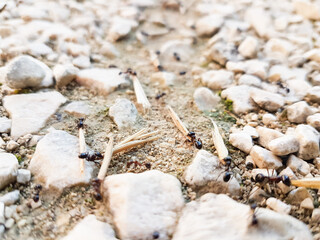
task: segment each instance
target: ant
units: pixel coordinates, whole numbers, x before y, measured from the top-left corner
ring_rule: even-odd
[[[188,141],[194,143],[194,144],[197,149],[201,149],[202,147],[202,142],[200,138],[199,137],[197,141],[196,137],[195,132],[190,132],[186,135],[189,137]]]
[[[94,197],[97,201],[101,201],[102,199],[102,197],[100,189],[101,184],[101,180],[97,178],[96,178],[92,180],[92,185],[95,192]]]
[[[79,123],[78,121],[77,128],[79,128],[77,129],[84,128],[85,124],[84,123],[84,118],[79,118]]]
[[[176,52],[174,52],[173,55],[176,61],[180,61],[181,59],[178,53]]]
[[[40,198],[39,195],[42,189],[42,185],[38,184],[34,187],[35,191],[36,191],[34,197],[33,195],[33,200],[34,202],[38,202]]]
[[[94,152],[88,152],[80,153],[78,157],[84,159],[86,159],[88,161],[92,161],[99,160],[103,158],[103,156],[100,152],[96,151]]]
[[[255,203],[254,203],[250,205],[251,213],[252,211],[252,216],[251,225],[254,226],[258,224],[258,221],[256,213],[257,204]]]
[[[153,232],[152,237],[153,235],[153,239],[158,239],[160,237],[160,233],[158,231],[154,231],[156,232]]]
[[[158,71],[164,71],[164,67],[162,65],[158,65],[157,67]]]
[[[164,93],[160,93],[156,95],[155,99],[158,100],[162,97],[166,95],[166,93],[162,92]]]
[[[259,173],[255,176],[254,181],[260,183],[265,182],[274,183],[278,183],[282,181],[286,186],[291,186],[291,182],[290,178],[286,175],[276,176],[266,176],[261,173]]]
[[[112,64],[107,67],[109,68],[117,68],[117,66],[113,64]]]
[[[285,90],[288,94],[290,91],[290,89],[288,87],[284,86],[282,82],[280,81],[279,81],[276,83],[280,88],[285,89]]]
[[[232,161],[232,158],[229,156],[228,156],[223,159],[223,160],[225,167],[226,165],[226,170],[223,177],[223,181],[225,182],[229,182],[231,178],[233,175],[233,174],[230,170],[231,165]]]
[[[179,75],[185,75],[186,73],[186,71],[183,71],[179,72]]]
[[[161,52],[158,50],[155,52],[157,55],[160,55]]]
[[[130,68],[128,68],[126,72],[119,72],[119,75],[123,74],[127,74],[135,76],[137,76],[137,73]]]

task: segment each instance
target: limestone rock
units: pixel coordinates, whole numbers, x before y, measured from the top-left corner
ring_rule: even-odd
[[[113,58],[119,57],[120,55],[119,51],[117,49],[112,43],[108,42],[104,42],[102,46],[101,47],[101,51],[100,49],[101,54],[102,54],[107,57],[112,59]]]
[[[252,75],[246,74],[243,75],[239,78],[238,83],[240,85],[247,85],[256,87],[260,87],[261,85],[261,80],[257,77]]]
[[[133,126],[136,122],[137,121],[138,113],[136,108],[134,104],[130,101],[126,99],[122,98],[118,98],[113,106],[110,107],[109,111],[109,115],[113,120],[119,128],[124,128]]]
[[[275,154],[275,155],[282,156],[288,155],[288,154],[297,152],[299,149],[299,143],[297,139],[293,136],[289,135],[287,136],[285,136],[277,138],[269,142],[268,147],[271,151],[271,152]]]
[[[243,128],[243,132],[247,133],[248,134],[253,138],[251,139],[255,139],[259,137],[259,135],[256,129],[248,125],[247,125]]]
[[[267,91],[261,90],[256,90],[251,92],[251,96],[255,103],[256,103],[262,108],[272,112],[276,111],[284,105],[284,99],[280,94],[272,93]]]
[[[223,19],[221,16],[215,15],[209,15],[199,19],[196,23],[196,31],[199,37],[200,36],[205,36],[209,37],[216,33],[219,30],[223,23]]]
[[[11,125],[12,123],[11,119],[9,119],[5,117],[0,117],[0,133],[9,133],[11,129]]]
[[[291,206],[286,204],[280,200],[273,197],[267,199],[266,203],[269,208],[279,213],[284,214],[289,214],[291,210]]]
[[[272,24],[272,22],[270,14],[263,9],[261,8],[254,8],[252,7],[247,10],[245,14],[245,18],[246,22],[250,23],[250,24],[259,36],[263,38],[267,38],[271,36],[273,29],[271,28]]]
[[[312,102],[320,103],[320,86],[315,86],[308,90],[306,97]]]
[[[272,126],[277,120],[276,116],[273,114],[267,113],[263,115],[262,120],[263,124],[265,124],[267,126]]]
[[[111,226],[107,223],[97,220],[95,216],[93,215],[88,215],[77,224],[62,240],[85,240],[89,239],[102,240],[116,240],[115,233]]]
[[[218,104],[220,100],[220,97],[212,92],[210,89],[204,87],[200,87],[195,90],[193,97],[197,107],[202,111],[209,111],[215,108]]]
[[[155,82],[160,85],[158,86],[164,87],[173,86],[176,79],[176,77],[174,73],[167,72],[161,71],[163,72],[156,72],[152,74],[151,79],[152,82]]]
[[[313,223],[314,222],[319,223],[320,221],[320,208],[317,208],[313,210],[311,219]]]
[[[291,168],[292,170],[293,171],[298,173],[304,176],[305,176],[310,173],[310,167],[308,163],[299,158],[294,155],[290,155],[289,160],[288,158],[287,166]]]
[[[156,170],[152,170],[137,174],[129,173],[113,175],[107,177],[104,182],[105,196],[108,197],[109,207],[113,215],[114,222],[118,230],[119,237],[124,240],[153,239],[153,234],[158,233],[160,239],[167,239],[172,235],[176,225],[178,214],[184,205],[184,201],[181,190],[181,184],[175,177]]]
[[[53,130],[39,141],[37,145],[36,150],[30,162],[29,168],[39,182],[43,182],[46,188],[52,188],[61,191],[65,188],[81,184],[87,184],[89,183],[93,173],[93,164],[85,161],[84,172],[81,172],[80,159],[78,158],[79,152],[79,145],[78,138],[60,130]]]
[[[307,123],[311,126],[318,130],[319,132],[320,128],[320,113],[316,113],[316,114],[311,115],[307,117]]]
[[[271,152],[259,146],[255,145],[256,146],[253,146],[251,150],[250,155],[255,163],[259,168],[277,169],[281,167],[282,167],[282,162],[280,158],[275,155]]]
[[[221,95],[224,98],[226,98],[233,101],[233,110],[236,114],[247,113],[253,110],[254,106],[250,96],[250,93],[252,88],[248,86],[244,85],[239,85],[241,86],[236,86],[230,87],[222,92]]]
[[[90,67],[91,65],[90,58],[87,56],[79,55],[81,56],[78,56],[73,59],[72,64],[76,67],[80,68],[81,69],[85,69]]]
[[[25,169],[19,169],[17,175],[17,182],[23,184],[25,184],[29,182],[31,178],[31,172],[29,170]]]
[[[252,59],[253,60],[249,60],[245,61],[245,73],[247,74],[256,76],[263,80],[267,78],[268,74],[267,75],[269,66],[268,62],[260,60]]]
[[[244,40],[239,46],[238,50],[241,55],[246,58],[253,58],[256,56],[258,48],[258,42],[256,38],[249,36],[247,36]]]
[[[264,48],[264,50],[268,58],[280,60],[282,61],[286,59],[290,54],[293,50],[294,48],[293,44],[289,41],[278,38],[271,38],[266,44]]]
[[[320,10],[319,6],[316,2],[312,3],[311,1],[307,0],[295,0],[294,3],[294,8],[297,13],[301,15],[307,19],[314,20],[320,20]]]
[[[0,153],[0,190],[7,186],[9,184],[15,181],[16,179],[18,168],[18,161],[16,157],[12,154],[8,153]]]
[[[233,146],[248,154],[250,153],[251,149],[253,146],[252,138],[251,137],[248,133],[244,132],[238,132],[240,133],[236,133],[230,134],[229,141]]]
[[[6,146],[6,150],[10,152],[18,148],[19,146],[19,145],[16,141],[12,140],[11,140],[7,142]]]
[[[301,202],[300,205],[301,208],[312,210],[314,209],[314,205],[312,200],[309,198],[307,198]]]
[[[9,113],[12,120],[11,135],[14,139],[16,139],[29,133],[35,133],[45,126],[46,121],[56,112],[60,105],[66,102],[66,98],[62,96],[59,92],[54,91],[50,92],[46,92],[27,94],[23,94],[8,96],[3,97],[3,105]]]
[[[211,70],[206,72],[201,75],[202,83],[207,86],[211,89],[214,90],[218,90],[227,88],[228,86],[232,84],[234,76],[235,75],[231,72],[224,70]]]
[[[222,194],[217,195],[210,193],[201,197],[199,200],[188,203],[183,210],[176,229],[172,239],[175,240],[194,240],[198,239],[215,240],[246,239],[246,240],[289,239],[300,239],[311,240],[312,236],[307,226],[298,220],[288,215],[280,214],[270,210],[262,208],[257,209],[258,226],[252,226],[251,222],[252,216],[252,211],[248,205],[241,204]]]
[[[19,190],[15,190],[10,192],[4,195],[0,196],[0,202],[2,202],[7,206],[9,206],[15,203],[19,200],[20,196],[20,192]]]
[[[109,31],[108,36],[109,39],[114,42],[119,40],[125,37],[131,32],[132,28],[136,27],[138,24],[136,21],[119,17],[115,17],[117,18],[113,19],[112,24]]]
[[[79,118],[88,116],[90,113],[90,109],[88,105],[84,102],[80,101],[74,101],[65,106],[64,111],[69,114],[75,117]]]
[[[223,176],[226,171],[224,167],[220,163],[219,159],[215,156],[208,152],[204,150],[200,150],[195,157],[192,162],[187,168],[184,174],[184,179],[192,188],[197,189],[202,193],[210,192],[219,193],[225,193],[229,192],[233,195],[239,195],[240,191],[240,186],[238,182],[234,177],[227,182],[223,182]]]
[[[269,144],[271,141],[280,137],[285,136],[280,132],[279,131],[264,127],[257,127],[256,129],[259,135],[258,143],[262,146],[266,148],[268,148]]]
[[[178,54],[180,58],[180,62],[184,62],[188,60],[192,55],[194,52],[191,41],[183,40],[171,40],[166,42],[161,46],[159,59],[161,63],[170,64],[173,62],[177,62],[176,61],[174,57],[174,53]]]
[[[298,205],[304,200],[307,198],[313,199],[311,195],[306,188],[302,187],[299,187],[291,191],[288,195],[286,199],[287,202],[294,205]]]
[[[79,70],[79,69],[70,64],[65,65],[59,64],[54,67],[53,72],[56,82],[56,86],[59,88],[65,86],[71,82],[72,80],[76,79],[77,74]]]
[[[314,114],[315,112],[315,110],[308,105],[305,101],[302,101],[295,103],[287,107],[287,113],[288,119],[290,122],[297,123],[305,123],[308,116]]]
[[[81,70],[78,74],[77,77],[77,82],[82,85],[83,85],[89,89],[100,94],[107,95],[115,90],[120,87],[124,87],[129,85],[128,81],[126,80],[124,75],[119,75],[120,71],[120,69],[112,68],[113,69],[92,68],[90,69]]]
[[[299,149],[298,156],[299,157],[305,160],[309,160],[319,156],[319,133],[312,127],[308,125],[305,125],[301,124],[296,127],[295,131],[295,135],[300,145]]]

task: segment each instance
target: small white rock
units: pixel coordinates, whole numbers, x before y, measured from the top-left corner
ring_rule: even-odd
[[[19,145],[16,141],[12,140],[10,140],[7,144],[6,146],[6,150],[10,152],[14,150],[19,147]]]
[[[272,197],[267,199],[266,204],[268,207],[277,212],[283,214],[289,214],[291,210],[291,206],[286,204],[280,200]]]
[[[166,87],[174,85],[176,78],[175,74],[174,73],[162,71],[163,72],[157,72],[153,73],[151,77],[151,81],[156,83],[159,84],[160,87]]]
[[[319,134],[316,129],[308,125],[305,125],[301,124],[296,127],[295,131],[295,135],[300,145],[299,149],[298,156],[299,157],[305,160],[309,160],[319,156]]]
[[[294,155],[290,155],[289,160],[288,158],[287,166],[291,168],[293,171],[298,173],[304,176],[305,176],[310,173],[310,167],[308,163],[303,160],[299,158]]]
[[[121,56],[120,55],[119,51],[117,49],[112,43],[108,42],[104,42],[102,46],[101,45],[100,53],[109,58],[113,58]]]
[[[8,229],[12,228],[15,222],[13,218],[9,218],[11,219],[6,220],[5,225],[6,229]]]
[[[238,50],[241,55],[246,58],[253,58],[256,56],[258,48],[258,42],[256,38],[249,36],[248,35],[240,45],[239,44]]]
[[[308,105],[305,101],[302,101],[295,103],[287,107],[287,113],[288,119],[290,122],[297,123],[305,123],[308,116],[314,114],[315,112],[315,110]]]
[[[220,100],[220,97],[212,92],[210,89],[204,87],[200,87],[195,90],[193,97],[197,107],[202,111],[210,111],[215,108],[218,104]]]
[[[87,56],[79,55],[81,56],[79,56],[75,58],[74,58],[72,62],[74,66],[79,68],[81,69],[85,69],[90,67],[91,65],[90,58]]]
[[[306,97],[312,102],[320,103],[320,86],[316,86],[312,87],[312,88],[308,90]]]
[[[2,202],[7,206],[9,206],[15,203],[19,200],[20,196],[20,192],[19,190],[16,190],[12,191],[0,197],[0,202]]]
[[[320,129],[320,113],[316,113],[316,114],[311,115],[307,117],[307,123],[319,131]]]
[[[274,124],[277,120],[276,116],[273,114],[267,113],[263,115],[262,120],[263,124],[267,126],[271,126],[274,125]]]
[[[70,64],[62,65],[63,64],[59,64],[54,67],[53,72],[56,82],[56,86],[59,88],[65,86],[75,79],[79,70],[79,69]]]
[[[29,170],[25,169],[20,169],[18,170],[17,181],[18,183],[25,184],[29,182],[31,178],[31,172]]]
[[[11,129],[11,125],[12,123],[11,119],[9,119],[6,117],[1,117],[0,120],[0,133],[9,133]]]
[[[248,133],[244,132],[240,132],[238,133],[234,133],[230,134],[229,141],[233,146],[248,154],[249,154],[253,146],[252,138],[251,137]]]
[[[224,21],[222,17],[218,15],[210,15],[203,17],[196,21],[196,31],[199,37],[200,36],[205,36],[210,37],[216,33],[220,28],[222,26],[223,22]]]
[[[275,155],[282,156],[288,155],[288,154],[297,152],[299,149],[299,143],[297,139],[293,136],[290,135],[286,136],[285,136],[277,138],[269,142],[268,147]]]
[[[127,99],[123,98],[118,98],[115,103],[115,104],[110,107],[109,111],[109,115],[113,120],[119,128],[124,128],[133,126],[136,123],[138,115],[138,112],[135,106],[132,102]]]
[[[0,202],[0,225],[5,223],[5,206],[3,202]]]
[[[319,20],[320,18],[320,10],[319,6],[315,1],[314,3],[309,1],[310,0],[295,0],[294,3],[294,8],[297,13],[301,15],[307,19],[314,20]]]
[[[251,92],[251,97],[254,101],[256,103],[262,108],[268,111],[273,112],[277,111],[277,110],[283,106],[284,106],[284,99],[280,94],[272,93],[267,91],[261,90],[256,90]]]
[[[258,143],[262,146],[266,148],[268,148],[269,143],[273,140],[280,137],[285,136],[280,132],[279,131],[264,127],[257,127],[256,129],[259,134],[259,136]]]
[[[261,80],[257,77],[252,75],[246,74],[243,75],[239,78],[238,83],[240,85],[247,85],[256,87],[260,87],[261,85]]]
[[[312,199],[308,198],[304,199],[300,204],[300,207],[306,209],[312,210],[314,209],[314,205]]]
[[[203,84],[213,90],[218,90],[227,88],[228,86],[232,84],[234,76],[233,72],[231,72],[224,70],[211,70],[202,74],[201,77]]]
[[[243,128],[243,132],[245,132],[249,134],[252,138],[253,139],[255,139],[259,137],[259,135],[257,131],[254,127],[247,125]]]
[[[79,101],[74,101],[65,106],[64,111],[69,114],[75,117],[79,118],[88,116],[90,113],[91,112],[89,107],[85,102]]]
[[[0,189],[2,189],[5,187],[9,184],[15,181],[16,179],[18,168],[18,161],[16,157],[12,154],[8,153],[0,153]]]
[[[251,150],[250,155],[255,163],[259,168],[277,169],[281,167],[282,167],[282,162],[280,158],[275,155],[271,152],[259,146],[255,145],[256,146],[253,146]]]
[[[320,208],[317,208],[313,210],[311,219],[312,221],[313,222],[320,223]]]
[[[291,191],[288,195],[286,199],[287,202],[294,205],[300,205],[302,201],[308,198],[312,199],[312,197],[311,195],[306,188],[302,187],[299,187]]]
[[[16,205],[11,205],[13,206],[9,206],[5,207],[5,216],[7,219],[12,217],[13,215],[16,211]],[[4,203],[0,202],[0,205]]]

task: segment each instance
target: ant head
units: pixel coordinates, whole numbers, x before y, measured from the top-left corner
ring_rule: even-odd
[[[160,233],[157,231],[153,232],[153,236],[152,234],[153,238],[154,239],[158,239],[160,237]]]
[[[256,203],[252,203],[250,206],[251,209],[254,210],[257,208],[257,204]]]
[[[232,175],[232,173],[228,172],[226,172],[223,177],[223,181],[226,182],[228,182],[230,179]]]
[[[85,127],[84,126],[84,118],[79,118],[79,121],[77,125],[78,129]]]
[[[79,158],[84,159],[88,157],[88,153],[86,152],[82,153],[81,152],[78,156]]]
[[[248,170],[252,170],[254,167],[253,163],[251,162],[247,162],[246,167]]]
[[[265,177],[262,173],[258,173],[255,177],[255,181],[260,183],[264,181]]]
[[[190,131],[187,136],[191,137],[195,137],[195,132]]]
[[[97,158],[103,158],[103,156],[100,152],[96,151],[94,152],[96,153],[94,153]]]
[[[202,147],[202,142],[200,138],[196,141],[195,140],[195,145],[197,149],[201,149]]]
[[[289,177],[286,175],[282,175],[281,178],[283,183],[288,186],[291,186],[291,182]]]
[[[232,158],[229,156],[228,156],[223,159],[227,166],[230,166],[232,161]]]
[[[98,192],[94,194],[94,197],[97,201],[101,201],[102,199],[102,195]]]

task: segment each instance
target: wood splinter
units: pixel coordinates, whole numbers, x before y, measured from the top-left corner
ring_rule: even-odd
[[[289,180],[291,181],[291,185],[298,187],[303,187],[315,189],[320,189],[320,177],[316,177],[314,178],[305,178],[297,180]]]
[[[83,123],[84,119],[80,117],[78,125],[79,133],[79,155],[86,152],[86,146],[84,132],[84,125]],[[79,158],[80,160],[80,172],[83,173],[84,171],[84,160],[83,158]]]
[[[133,75],[133,81],[134,89],[137,100],[138,105],[142,108],[143,112],[143,113],[147,113],[151,108],[151,105],[148,99],[147,98],[145,93],[139,80],[136,75]]]
[[[214,145],[218,153],[219,160],[225,165],[229,165],[229,163],[225,161],[227,160],[230,161],[230,157],[228,151],[228,150],[225,145],[222,137],[219,131],[217,124],[210,118],[211,121],[213,125],[212,137],[213,139]]]
[[[113,136],[111,136],[108,143],[106,147],[106,150],[104,156],[103,162],[100,168],[100,170],[98,174],[98,179],[102,181],[103,181],[106,176],[107,171],[113,154]]]

